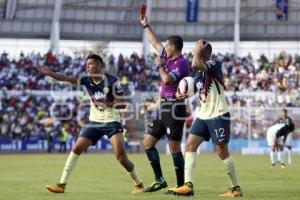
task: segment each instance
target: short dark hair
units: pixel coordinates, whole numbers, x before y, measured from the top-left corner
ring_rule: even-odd
[[[180,36],[176,35],[172,36],[170,36],[166,39],[173,45],[174,45],[176,50],[178,51],[182,51],[183,45],[183,40]]]
[[[104,63],[103,60],[99,55],[95,54],[91,54],[87,56],[86,60],[91,59],[93,59],[101,64],[101,67],[104,67]]]

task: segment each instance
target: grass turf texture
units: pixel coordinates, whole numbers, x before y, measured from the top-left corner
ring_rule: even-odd
[[[166,190],[148,194],[130,195],[133,185],[129,177],[124,170],[115,159],[113,154],[107,153],[94,153],[92,154],[83,154],[78,161],[78,164],[72,174],[68,183],[65,194],[53,194],[46,190],[45,186],[50,183],[55,183],[59,180],[67,155],[49,154],[16,154],[8,155],[0,154],[0,200],[81,200],[85,199],[92,200],[100,200],[151,199],[157,199],[162,200],[166,199],[183,198],[163,194]],[[300,173],[300,156],[294,156],[293,165],[287,167],[287,169],[281,169],[279,165],[271,170],[268,156],[242,156],[239,154],[233,154],[234,158],[237,164],[240,183],[242,187],[244,195],[243,199],[275,200],[289,199],[287,200],[299,199],[300,193],[299,187]],[[217,196],[226,190],[229,185],[228,180],[224,172],[223,165],[215,154],[203,154],[198,156],[195,181],[195,196],[190,199],[201,199],[205,200],[214,199],[221,199]],[[152,183],[153,179],[152,171],[145,154],[130,154],[129,157],[135,164],[146,186]],[[161,161],[164,175],[170,187],[175,185],[175,174],[171,157],[167,155],[161,155]]]

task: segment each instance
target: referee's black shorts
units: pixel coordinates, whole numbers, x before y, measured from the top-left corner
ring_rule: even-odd
[[[182,136],[183,132],[184,123],[186,118],[186,107],[184,102],[183,101],[167,100],[162,100],[160,105],[160,109],[158,118],[154,120],[153,121],[149,126],[149,132],[147,133],[158,139],[160,139],[165,135],[167,136],[169,140],[177,141],[181,141]]]

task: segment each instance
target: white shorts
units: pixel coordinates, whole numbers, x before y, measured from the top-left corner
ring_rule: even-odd
[[[284,127],[284,124],[280,123],[281,124],[276,124],[270,127],[267,131],[266,137],[268,145],[270,146],[274,146],[275,144],[276,138],[276,134],[278,131],[279,130],[283,127]],[[278,138],[277,139],[277,144],[282,145],[283,145],[283,139],[284,138],[280,137]]]
[[[288,135],[286,139],[285,146],[292,147],[293,146],[293,142],[292,133],[288,134]]]

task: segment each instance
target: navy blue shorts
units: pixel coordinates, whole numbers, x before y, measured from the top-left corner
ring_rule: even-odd
[[[230,137],[230,113],[228,112],[218,117],[210,119],[204,120],[197,118],[193,122],[190,134],[196,135],[204,138],[206,140],[204,141],[209,141],[211,137],[213,143],[216,144],[225,144],[229,143]]]
[[[92,122],[88,122],[84,127],[81,132],[80,137],[83,137],[88,139],[92,141],[94,146],[95,145],[96,145],[98,141],[99,140],[105,135],[109,138],[110,138],[115,134],[123,132],[123,130],[122,126],[120,122],[112,122],[104,123]]]

